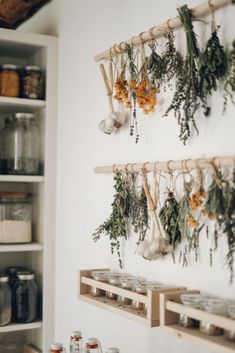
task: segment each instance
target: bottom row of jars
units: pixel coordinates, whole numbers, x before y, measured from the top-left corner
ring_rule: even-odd
[[[38,312],[38,289],[36,284],[34,280],[35,276],[33,272],[25,268],[13,267],[9,267],[4,273],[0,274],[0,326],[5,326],[12,322],[21,323],[28,323],[33,321],[37,318]]]
[[[230,300],[206,295],[198,294],[181,294],[180,297],[182,303],[187,306],[206,311],[213,314],[231,318],[231,319],[235,319],[235,302]],[[223,329],[214,325],[207,321],[199,321],[191,318],[184,314],[180,314],[179,320],[179,324],[184,327],[189,328],[198,328],[202,334],[213,336],[221,335],[224,334],[224,338],[229,341],[235,342],[235,332]]]

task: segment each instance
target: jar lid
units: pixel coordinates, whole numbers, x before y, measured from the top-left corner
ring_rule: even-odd
[[[63,349],[63,345],[60,343],[55,343],[51,344],[51,349],[54,350],[59,350]]]
[[[42,71],[42,68],[40,66],[30,65],[29,66],[25,66],[24,69],[26,71]]]
[[[90,345],[97,345],[98,343],[98,339],[96,338],[88,338],[87,340],[87,344]]]
[[[96,280],[108,280],[109,271],[92,271],[92,273],[91,273],[93,278]]]
[[[72,335],[70,336],[75,337],[82,337],[82,332],[80,331],[72,331]]]
[[[0,283],[4,283],[8,282],[9,278],[8,276],[4,274],[0,274]]]
[[[17,275],[20,280],[33,280],[35,277],[35,275],[31,272],[32,273],[28,272],[24,271],[26,272],[17,272]]]
[[[26,113],[23,112],[19,113],[14,113],[14,115],[13,115],[15,119],[34,119],[35,117],[36,116],[32,113]]]
[[[119,353],[120,352],[119,348],[111,347],[112,348],[108,348],[106,351],[106,353]]]
[[[1,65],[2,70],[3,69],[14,70],[18,70],[21,68],[19,66],[11,64],[5,64]]]
[[[0,192],[0,197],[5,198],[28,198],[26,197],[30,196],[30,194],[26,192]]]

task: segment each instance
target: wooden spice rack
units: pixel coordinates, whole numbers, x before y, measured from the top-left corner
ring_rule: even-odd
[[[209,349],[213,350],[219,353],[230,353],[235,352],[235,343],[224,340],[223,335],[219,336],[208,336],[200,333],[199,329],[193,328],[184,328],[178,324],[179,320],[179,315],[184,314],[193,319],[210,322],[212,324],[221,328],[232,331],[235,331],[235,320],[217,315],[206,312],[202,310],[197,309],[186,306],[180,303],[180,294],[184,292],[191,293],[201,293],[198,291],[189,291],[185,291],[172,293],[160,293],[160,324],[164,330],[178,337],[193,343],[198,343],[203,345]]]
[[[78,296],[80,300],[104,309],[114,313],[119,314],[127,318],[148,326],[151,327],[155,327],[160,325],[160,310],[159,303],[160,293],[175,292],[187,289],[183,287],[175,287],[167,288],[167,287],[151,290],[148,291],[147,295],[140,294],[121,288],[103,282],[97,281],[91,278],[91,274],[93,270],[80,270],[79,273],[79,292]],[[100,289],[106,291],[129,298],[129,299],[138,301],[142,303],[147,304],[147,315],[140,311],[132,309],[130,305],[120,305],[117,301],[108,299],[104,296],[100,297],[93,297],[90,293],[92,285],[93,286]],[[101,271],[101,269],[96,269],[97,271]]]

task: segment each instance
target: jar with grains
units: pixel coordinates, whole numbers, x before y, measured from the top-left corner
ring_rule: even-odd
[[[121,281],[123,277],[123,274],[114,272],[110,272],[108,276],[108,283],[114,286],[121,287]],[[107,291],[106,292],[106,297],[111,300],[115,300],[117,299],[117,295],[114,293]]]
[[[228,300],[220,298],[211,298],[208,300],[203,300],[202,303],[203,306],[205,311],[214,314],[223,316],[227,316],[227,312]],[[214,325],[207,321],[201,321],[200,324],[200,332],[206,335],[222,335],[223,333],[223,329]]]
[[[92,271],[92,273],[91,274],[93,279],[99,281],[107,283],[108,281],[108,279],[109,271]],[[90,294],[94,297],[101,297],[105,295],[105,291],[94,286],[93,287],[92,285]]]
[[[43,99],[44,97],[44,76],[42,70],[42,68],[38,66],[30,65],[32,66],[27,66],[23,68],[22,83],[22,96],[23,98],[36,99]]]
[[[0,192],[0,243],[10,244],[11,243],[27,243],[32,241],[32,210],[31,199],[30,194],[23,192]]]
[[[12,314],[11,291],[10,286],[9,287],[8,280],[9,280],[8,276],[4,274],[0,274],[0,326],[3,326],[9,324],[11,320]]]
[[[186,293],[180,295],[180,298],[183,305],[198,309],[202,309],[203,308],[202,303],[202,295],[200,294],[194,294]],[[198,328],[199,326],[199,321],[195,319],[189,317],[185,314],[181,313],[179,317],[179,324],[184,327],[189,328]]]
[[[7,64],[0,66],[0,96],[13,97],[19,97],[20,93],[20,78],[19,67],[15,65]]]
[[[70,338],[70,343],[69,345],[70,353],[82,353],[83,351],[83,342],[82,335],[81,331],[73,331]]]
[[[121,287],[124,289],[131,291],[133,290],[133,288],[135,281],[135,277],[131,276],[127,277],[122,278],[121,283]],[[118,295],[117,298],[117,302],[122,305],[130,305],[131,303],[131,299],[125,297],[120,295]]]
[[[53,353],[60,353],[65,352],[65,347],[64,349],[63,344],[59,343],[53,343],[52,345],[51,343],[50,352]]]
[[[30,113],[14,113],[14,119],[4,140],[3,158],[3,162],[6,166],[6,174],[17,175],[39,175],[40,159],[40,136],[39,129],[36,122],[34,114]]]
[[[18,280],[16,284],[14,296],[15,300],[13,308],[13,317],[16,322],[21,323],[26,323],[33,322],[37,318],[38,312],[38,289],[34,279],[35,277],[33,273],[23,272],[18,272]]]
[[[224,330],[224,336],[225,340],[232,342],[235,342],[235,331],[228,330]],[[234,320],[235,320],[235,304],[230,304],[229,302],[227,310],[228,316],[230,318]]]

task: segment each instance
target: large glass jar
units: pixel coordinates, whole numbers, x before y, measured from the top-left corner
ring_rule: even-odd
[[[2,326],[6,325],[10,323],[12,314],[11,295],[11,290],[8,283],[8,276],[4,275],[5,274],[0,274],[0,326]]]
[[[202,309],[202,297],[200,294],[196,294],[184,293],[186,294],[181,294],[180,297],[182,304],[194,308],[198,309]],[[199,326],[199,321],[195,319],[189,317],[185,314],[181,313],[179,319],[179,324],[184,327],[191,328],[198,328]]]
[[[28,113],[15,113],[14,116],[14,120],[6,137],[4,141],[4,153],[3,160],[6,166],[6,174],[31,175],[35,175],[39,174],[39,164],[40,142],[39,130],[35,120],[34,114]]]
[[[93,279],[99,281],[107,283],[108,281],[108,271],[93,271],[92,274],[91,273]],[[91,287],[91,292],[90,292],[93,297],[100,297],[105,295],[105,291],[98,288],[94,286]]]
[[[0,192],[0,243],[27,243],[32,241],[32,206],[30,200],[30,194],[23,192]]]
[[[23,68],[22,87],[22,96],[23,98],[36,99],[42,99],[44,94],[44,80],[43,73],[41,67],[37,66],[27,66]]]
[[[34,280],[35,276],[31,272],[31,274],[23,272],[18,272],[18,280],[15,289],[14,297],[15,295],[15,300],[13,308],[13,317],[16,322],[21,323],[28,323],[33,321],[37,318],[38,310],[38,289],[36,284]]]
[[[119,273],[111,272],[113,273],[109,273],[108,278],[108,283],[115,286],[120,287],[121,287],[121,281],[123,277],[124,276],[120,273]],[[115,300],[117,299],[117,295],[114,293],[107,291],[106,292],[106,296],[108,299]]]
[[[15,65],[7,64],[0,66],[0,96],[15,97],[19,97],[20,91],[20,80],[19,67]]]
[[[227,311],[228,301],[224,299],[220,298],[211,298],[210,300],[206,300],[202,302],[205,311],[214,314],[223,316],[227,316]],[[200,324],[200,332],[206,335],[219,335],[223,334],[223,329],[214,325],[207,321],[201,321]]]
[[[225,330],[224,331],[224,336],[225,340],[233,342],[235,342],[235,331]],[[229,304],[227,310],[228,315],[231,319],[235,320],[235,304]]]

